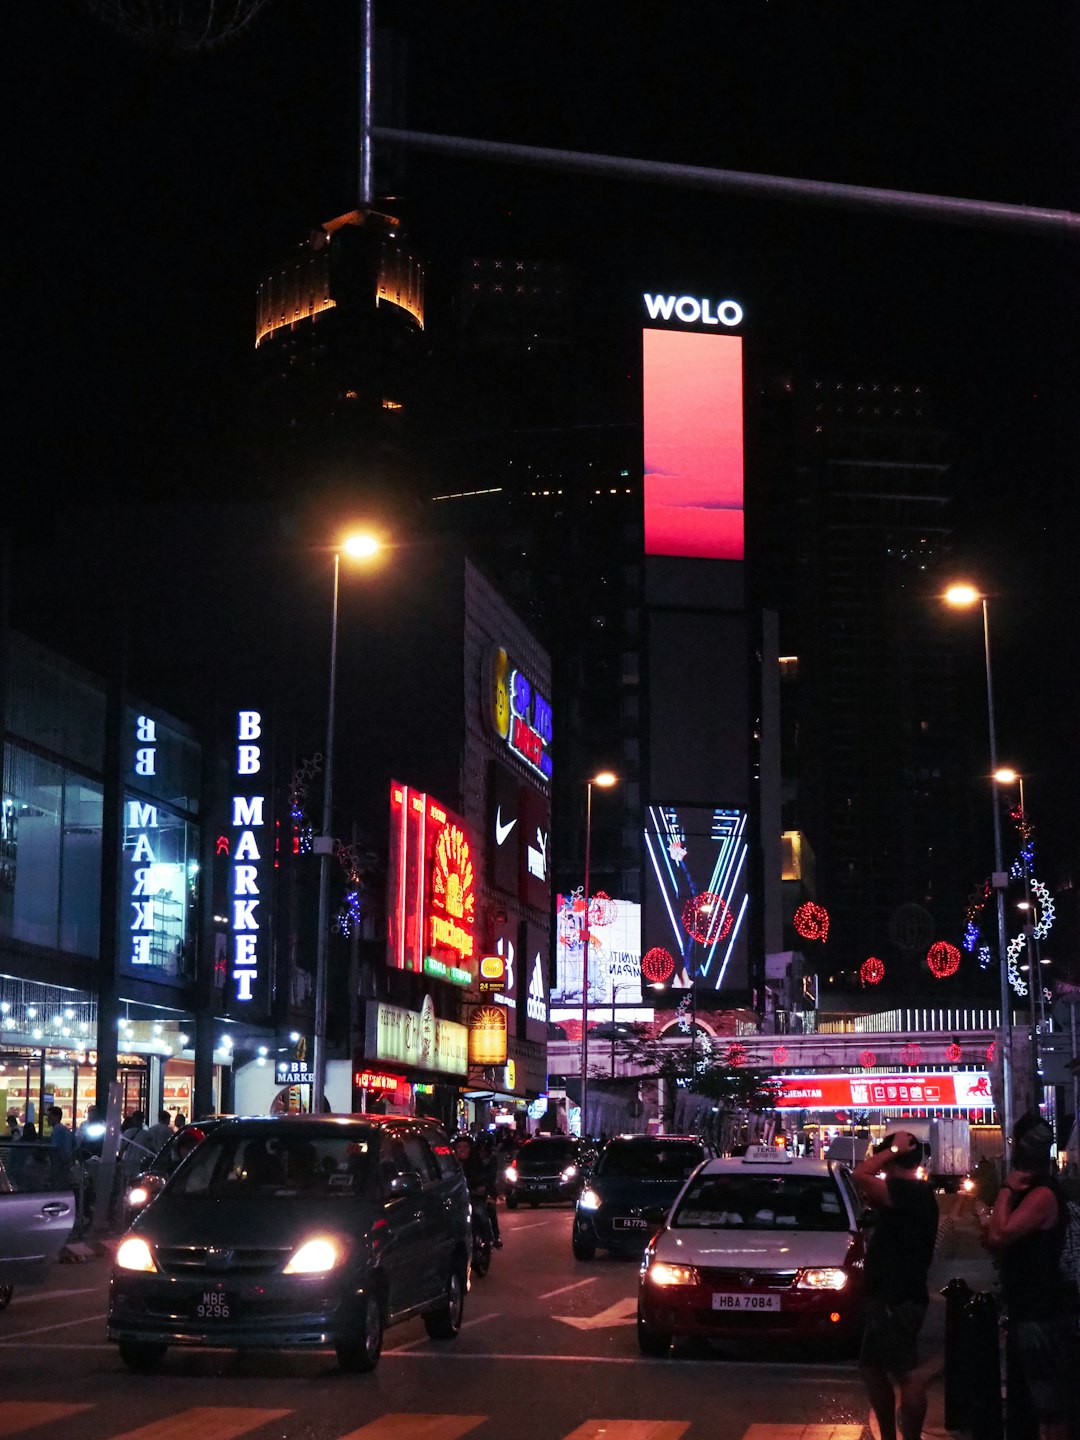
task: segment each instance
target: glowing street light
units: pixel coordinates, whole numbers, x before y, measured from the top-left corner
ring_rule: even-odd
[[[333,851],[332,808],[335,718],[340,557],[343,552],[352,559],[370,559],[378,554],[381,548],[379,540],[368,532],[347,535],[334,552],[331,637],[326,743],[324,763],[323,823],[321,835],[314,837],[313,847],[320,860],[316,949],[315,1009],[313,1034],[312,1112],[322,1113],[325,1091],[326,1062],[327,966],[329,867]]]
[[[588,1042],[588,998],[590,930],[589,924],[592,791],[594,786],[605,789],[610,788],[618,783],[618,777],[611,771],[605,770],[599,772],[587,781],[587,803],[585,845],[583,926],[584,930],[582,984],[582,1010],[580,1108],[580,1129],[582,1141],[587,1138]]]
[[[1041,972],[1038,967],[1043,962],[1039,953],[1038,939],[1033,920],[1034,915],[1029,854],[1026,848],[1022,854],[1025,900],[1017,907],[1025,911],[1025,922],[1031,1034],[1031,1055],[1033,1090],[1032,1098],[1035,1109],[1039,1108],[1040,1071],[1036,990],[1041,994],[1042,985]],[[994,772],[993,779],[999,784],[1007,786],[1017,784],[1019,792],[1019,808],[1022,822],[1026,820],[1023,777],[1011,767],[1001,767]]]
[[[992,792],[994,867],[992,882],[996,900],[999,960],[999,981],[1001,1020],[1002,1088],[1003,1093],[1002,1124],[1007,1169],[1013,1122],[1011,1023],[1010,1014],[1011,1005],[1004,907],[1004,891],[1007,881],[1003,863],[1000,816],[997,795]],[[957,583],[946,589],[943,599],[952,606],[964,608],[980,603],[982,614],[991,775],[998,771],[989,630],[988,603],[987,596],[968,583]]]

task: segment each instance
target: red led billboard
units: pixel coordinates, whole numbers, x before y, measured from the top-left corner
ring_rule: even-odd
[[[390,820],[387,911],[388,963],[396,968],[433,973],[432,960],[447,968],[451,979],[464,979],[463,971],[473,972],[477,951],[475,935],[476,892],[472,845],[463,821],[431,797],[392,780],[390,790]]]
[[[741,561],[744,556],[744,510],[742,341],[740,336],[647,328],[643,329],[644,526],[646,554]]]

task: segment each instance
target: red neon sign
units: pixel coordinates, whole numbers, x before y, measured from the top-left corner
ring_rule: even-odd
[[[471,841],[462,820],[430,797],[394,781],[390,789],[391,812],[388,887],[388,964],[397,968],[421,972],[428,956],[456,968],[468,968],[475,954],[476,893]]]
[[[367,1090],[395,1090],[404,1078],[387,1072],[381,1072],[365,1069],[354,1073],[354,1084],[357,1088]]]

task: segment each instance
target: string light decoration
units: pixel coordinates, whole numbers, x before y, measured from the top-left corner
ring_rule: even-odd
[[[885,971],[884,963],[876,956],[870,956],[861,964],[859,973],[861,982],[865,986],[878,985],[884,977]]]
[[[682,910],[682,923],[688,934],[695,940],[704,945],[711,945],[726,938],[733,927],[734,917],[723,898],[713,892],[703,891],[688,901]]]
[[[598,891],[589,898],[589,925],[594,926],[606,926],[614,923],[618,914],[618,902],[614,900],[605,891]]]
[[[978,955],[978,961],[981,970],[988,970],[992,962],[992,953],[989,946],[984,945],[979,948]]]
[[[874,1068],[877,1064],[877,1057],[875,1051],[868,1049],[864,1049],[859,1053],[858,1060],[861,1067],[868,1068]]]
[[[1035,939],[1042,939],[1046,937],[1052,927],[1055,916],[1054,903],[1047,886],[1035,878],[1030,881],[1031,892],[1038,903],[1039,909],[1039,917],[1032,927],[1032,934]]]
[[[776,1065],[784,1065],[788,1063],[790,1059],[790,1053],[785,1046],[781,1045],[774,1048],[773,1052],[773,1060]]]
[[[314,828],[307,816],[305,806],[312,779],[322,770],[323,757],[320,751],[311,759],[302,762],[291,778],[288,794],[288,805],[293,828],[293,854],[298,855],[313,853]]]
[[[921,1045],[916,1042],[912,1042],[903,1046],[899,1053],[899,1058],[902,1064],[910,1066],[918,1066],[923,1062],[924,1054]]]
[[[693,1022],[691,993],[687,992],[680,1001],[676,1009],[676,1024],[681,1033],[690,1034]]]
[[[652,947],[641,958],[641,975],[648,985],[663,985],[670,981],[674,975],[676,967],[674,957],[664,947]]]
[[[936,979],[946,978],[956,973],[960,966],[961,956],[958,948],[944,941],[938,941],[930,947],[926,958],[929,969]]]
[[[996,1041],[991,1041],[986,1048],[985,1052],[985,1058],[988,1063],[993,1063],[996,1055]]]
[[[962,943],[965,950],[969,953],[974,952],[979,936],[979,927],[975,924],[973,920],[969,919],[966,924],[964,935]]]
[[[1028,994],[1028,986],[1019,972],[1019,959],[1026,949],[1026,938],[1021,934],[1010,940],[1007,947],[1007,974],[1008,980],[1017,996],[1022,998]]]
[[[728,1046],[726,1054],[726,1062],[729,1066],[736,1067],[742,1066],[746,1063],[748,1056],[748,1052],[746,1046],[740,1042],[735,1042]]]
[[[960,1061],[962,1057],[962,1050],[958,1042],[954,1040],[947,1047],[945,1053],[946,1059],[951,1063],[956,1063]]]
[[[829,918],[827,910],[822,906],[814,902],[805,902],[796,909],[793,918],[794,929],[802,938],[813,941],[818,940],[824,942],[827,938],[829,926]]]

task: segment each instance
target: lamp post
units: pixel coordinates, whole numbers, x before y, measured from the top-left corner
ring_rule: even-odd
[[[992,884],[995,891],[999,958],[999,983],[1001,1018],[1002,1086],[1002,1120],[1005,1166],[1007,1171],[1013,1126],[1012,1068],[1010,998],[1004,904],[1004,891],[1007,879],[1003,866],[1000,815],[997,794],[992,790],[994,865]],[[981,601],[991,774],[997,771],[996,731],[994,711],[987,597],[969,584],[956,584],[945,592],[945,601],[954,606],[965,608]]]
[[[314,847],[320,861],[316,942],[316,963],[312,1075],[312,1112],[322,1114],[325,1092],[326,1066],[326,1027],[328,983],[327,964],[329,870],[333,849],[332,824],[339,584],[341,551],[356,559],[370,558],[379,551],[379,542],[368,533],[348,536],[334,552],[330,657],[326,741],[324,763],[323,818],[322,833],[314,838]]]
[[[1031,1065],[1033,1089],[1032,1095],[1035,1109],[1039,1110],[1039,1059],[1037,991],[1041,994],[1041,958],[1035,919],[1035,909],[1032,900],[1030,863],[1027,852],[1022,852],[1022,861],[1025,898],[1021,906],[1025,913],[1025,932],[1028,963],[1029,998],[1031,1035]],[[1026,821],[1023,777],[1010,767],[1004,767],[994,772],[994,780],[1003,785],[1018,784],[1021,825]]]
[[[590,931],[589,922],[592,795],[593,787],[610,788],[617,783],[617,776],[611,771],[601,771],[586,782],[587,797],[585,846],[584,883],[582,995],[582,1023],[580,1069],[580,1129],[582,1141],[587,1138],[588,1044],[589,978],[589,961]]]

